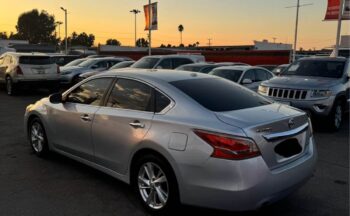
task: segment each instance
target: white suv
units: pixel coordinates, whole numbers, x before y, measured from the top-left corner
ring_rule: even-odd
[[[45,54],[35,53],[16,53],[8,52],[0,56],[0,83],[6,83],[6,91],[8,95],[14,95],[19,87],[26,86],[36,86],[41,85],[50,88],[50,90],[54,90],[58,88],[59,84],[59,67],[51,60],[50,56]]]

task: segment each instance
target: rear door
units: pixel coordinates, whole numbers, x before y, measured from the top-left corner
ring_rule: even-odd
[[[95,152],[95,158],[97,163],[107,168],[123,174],[126,172],[128,162],[132,149],[143,140],[144,137],[150,128],[154,114],[153,109],[154,104],[153,99],[153,89],[148,85],[140,81],[122,78],[116,81],[112,87],[110,95],[106,101],[106,105],[98,110],[95,115],[92,127],[92,133]]]
[[[57,66],[49,56],[20,56],[18,60],[18,64],[23,74],[22,76],[25,78],[30,79],[48,80],[53,79],[58,79],[58,70]]]

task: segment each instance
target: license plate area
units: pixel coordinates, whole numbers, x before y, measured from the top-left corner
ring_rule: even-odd
[[[297,155],[301,153],[303,149],[298,140],[299,139],[294,138],[290,138],[276,145],[274,149],[275,153],[284,158],[289,158],[293,156]]]

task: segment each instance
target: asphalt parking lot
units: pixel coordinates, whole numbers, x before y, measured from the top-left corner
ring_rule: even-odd
[[[116,215],[121,216],[146,215],[128,186],[100,172],[59,155],[53,153],[49,159],[42,159],[33,155],[23,133],[23,115],[26,106],[47,94],[46,92],[24,93],[15,97],[6,96],[4,91],[0,91],[0,215],[10,216],[15,215],[52,215]],[[341,131],[334,133],[328,133],[320,129],[315,132],[315,136],[318,147],[319,159],[315,173],[308,183],[285,199],[273,205],[255,212],[240,213],[224,212],[193,207],[183,207],[183,211],[189,215],[300,215],[315,215],[326,216],[330,215],[343,216],[349,215],[349,117],[347,116]]]

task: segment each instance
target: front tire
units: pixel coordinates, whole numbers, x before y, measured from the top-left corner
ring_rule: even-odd
[[[36,155],[40,157],[44,157],[48,155],[49,151],[48,143],[46,133],[42,123],[39,118],[34,118],[30,123],[28,129],[29,141],[33,151]]]
[[[177,185],[176,178],[169,164],[164,160],[154,155],[145,155],[140,158],[136,163],[134,167],[132,178],[132,184],[136,194],[144,207],[147,211],[153,214],[160,215],[172,213],[175,208],[179,203],[178,194],[178,190]]]
[[[341,101],[337,100],[339,101],[335,101],[334,105],[328,117],[327,118],[327,125],[328,125],[330,130],[334,131],[338,131],[341,127],[343,115],[343,106],[341,102]]]

